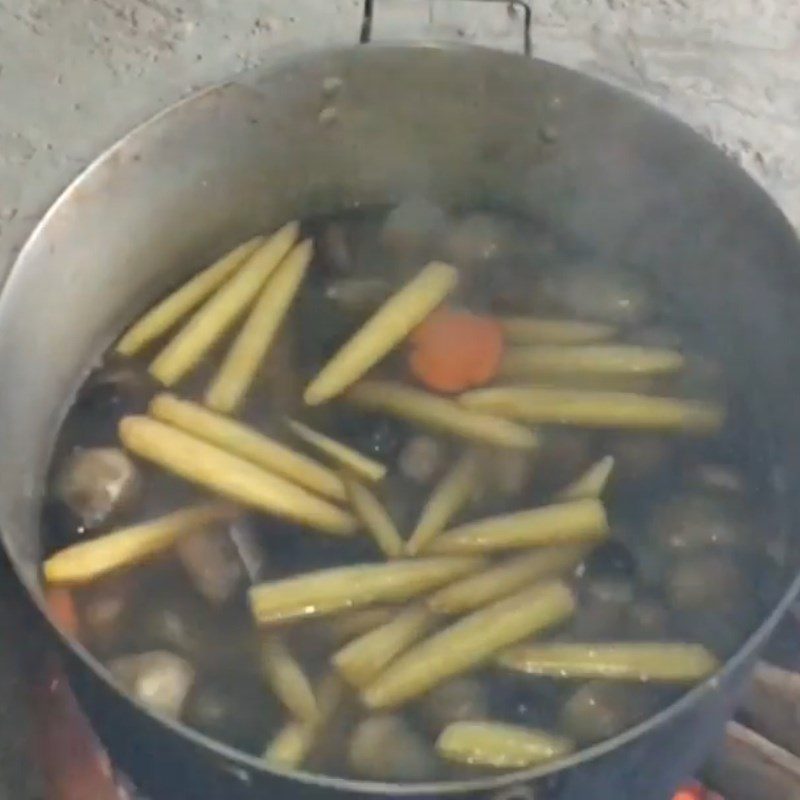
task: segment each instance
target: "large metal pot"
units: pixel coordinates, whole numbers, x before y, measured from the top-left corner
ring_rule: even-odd
[[[649,273],[688,318],[701,321],[704,336],[748,394],[757,417],[768,480],[786,546],[785,598],[744,648],[718,676],[648,723],[575,757],[564,766],[469,782],[409,788],[285,774],[150,714],[112,687],[98,662],[77,642],[64,640],[79,691],[113,753],[148,785],[177,797],[256,797],[275,790],[302,796],[389,794],[488,796],[505,788],[536,785],[539,796],[571,800],[595,796],[663,800],[670,788],[698,765],[729,713],[750,662],[796,592],[797,540],[787,532],[800,530],[800,495],[790,490],[800,482],[800,372],[797,367],[799,245],[786,222],[764,193],[712,146],[681,124],[623,93],[561,67],[515,55],[461,46],[373,45],[311,52],[286,58],[246,80],[207,90],[169,109],[116,144],[71,185],[50,210],[19,255],[0,299],[0,369],[6,389],[0,395],[0,527],[13,564],[35,602],[44,610],[38,572],[40,550],[39,501],[51,446],[74,389],[124,323],[174,282],[237,241],[295,216],[361,204],[390,203],[409,194],[424,194],[449,205],[499,203],[539,217],[585,243],[602,261]]]

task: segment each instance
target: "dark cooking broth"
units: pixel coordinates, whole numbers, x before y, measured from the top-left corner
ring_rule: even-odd
[[[421,200],[395,207],[306,220],[299,235],[315,242],[310,264],[297,264],[296,288],[288,277],[293,235],[275,259],[279,266],[255,283],[248,299],[197,361],[165,380],[162,355],[201,300],[147,344],[109,353],[84,384],[60,432],[43,513],[47,542],[45,578],[76,606],[78,636],[128,692],[150,709],[282,767],[360,779],[411,782],[449,779],[536,765],[613,736],[652,715],[709,675],[740,646],[775,600],[779,541],[772,541],[753,427],[703,339],[657,291],[623,270],[600,267],[586,251],[535,222],[491,211],[447,212]],[[394,294],[413,281],[422,281],[393,320],[414,318],[389,344],[369,350],[387,331],[368,330],[369,376],[357,369],[344,384],[303,393],[328,362]],[[243,325],[252,324],[250,343],[271,342],[234,402],[208,392]],[[280,580],[334,567],[427,565],[428,577],[380,579],[370,594],[368,570],[289,594]],[[207,401],[249,429],[315,462],[294,462],[236,437],[221,441],[207,417],[185,417]],[[214,286],[211,303],[265,252],[254,245]],[[424,410],[407,388],[451,402],[444,412]],[[349,449],[345,459],[309,439],[308,427]],[[441,518],[416,528],[432,495]],[[437,258],[451,265],[427,276],[418,278],[424,265]],[[287,313],[274,335],[258,322]],[[165,525],[124,530],[168,515]],[[677,399],[667,407],[646,403],[656,397]]]

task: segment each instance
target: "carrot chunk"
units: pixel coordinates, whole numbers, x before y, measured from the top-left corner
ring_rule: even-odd
[[[414,376],[429,389],[444,393],[454,393],[473,387],[485,385],[498,373],[504,350],[504,335],[502,326],[497,320],[462,311],[442,309],[432,313],[412,334],[409,366]]]
[[[72,593],[69,589],[59,587],[55,588],[51,587],[46,590],[46,602],[53,619],[64,632],[71,636],[77,636],[79,632],[79,621],[74,599]]]

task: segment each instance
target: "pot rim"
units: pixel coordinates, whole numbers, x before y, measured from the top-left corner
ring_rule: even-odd
[[[6,544],[6,534],[0,530],[0,536],[13,570],[51,629],[70,652],[114,693],[141,713],[155,720],[174,735],[188,740],[198,748],[227,761],[226,767],[233,775],[240,769],[277,776],[314,787],[364,795],[392,795],[396,796],[447,795],[483,790],[497,790],[555,776],[604,756],[652,731],[683,713],[710,693],[718,691],[721,682],[755,655],[800,593],[800,573],[795,577],[786,589],[781,600],[739,649],[712,677],[693,687],[674,702],[642,722],[612,738],[579,750],[565,758],[527,769],[465,780],[432,781],[420,783],[397,783],[361,780],[322,775],[302,770],[282,769],[194,730],[180,722],[152,711],[117,686],[106,667],[79,641],[64,633],[50,615],[41,586],[29,580]],[[362,45],[337,43],[314,47],[290,45],[278,49],[267,62],[230,80],[209,85],[178,100],[133,128],[90,162],[57,197],[30,232],[2,281],[0,292],[0,314],[9,312],[6,290],[36,239],[71,196],[79,191],[84,180],[105,167],[106,163],[147,134],[150,128],[176,111],[214,93],[234,87],[250,87],[249,78],[262,79],[298,60],[362,48],[406,50],[430,49],[459,52],[492,52],[499,58],[538,63],[579,76],[620,95],[628,102],[645,106],[671,124],[679,124],[706,148],[715,146],[684,123],[638,96],[578,70],[519,53],[463,42],[428,40],[381,40]],[[749,183],[790,226],[783,212],[766,191],[748,176]],[[743,172],[739,166],[731,162],[730,168]]]

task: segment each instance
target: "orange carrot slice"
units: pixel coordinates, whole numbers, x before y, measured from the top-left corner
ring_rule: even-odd
[[[53,619],[64,633],[74,637],[79,633],[79,621],[74,599],[72,593],[69,589],[57,587],[59,588],[49,588],[46,592],[46,602]]]
[[[502,326],[497,320],[463,311],[440,309],[432,313],[412,334],[409,366],[414,376],[429,389],[444,393],[453,393],[488,383],[498,373],[504,350],[504,335]]]

